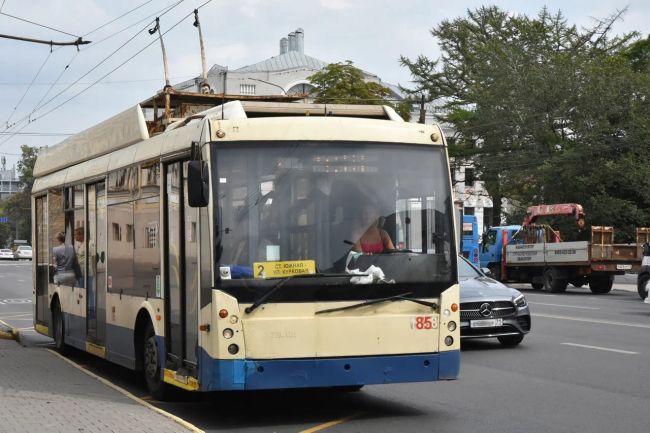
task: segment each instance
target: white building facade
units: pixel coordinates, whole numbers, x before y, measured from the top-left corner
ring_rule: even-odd
[[[305,99],[309,99],[309,95],[314,87],[309,80],[310,76],[326,67],[329,63],[305,54],[305,47],[304,30],[301,27],[279,41],[279,54],[256,63],[231,70],[227,67],[216,64],[208,71],[207,80],[212,93],[249,96],[264,95],[306,95]],[[201,77],[197,77],[173,86],[176,91],[199,92],[203,81]],[[384,82],[376,75],[363,71],[365,81],[380,83],[390,89],[396,99],[402,99],[396,86]]]

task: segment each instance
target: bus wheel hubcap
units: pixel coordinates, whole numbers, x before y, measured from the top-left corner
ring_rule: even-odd
[[[153,337],[146,341],[144,357],[146,373],[148,377],[155,379],[158,368],[158,356],[156,344]]]

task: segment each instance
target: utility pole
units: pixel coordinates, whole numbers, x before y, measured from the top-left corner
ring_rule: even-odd
[[[200,46],[202,67],[202,82],[200,88],[201,93],[210,93],[210,86],[207,80],[207,64],[205,55],[205,51],[203,38],[198,13],[198,9],[194,9],[195,20],[193,24],[198,29],[200,42]]]

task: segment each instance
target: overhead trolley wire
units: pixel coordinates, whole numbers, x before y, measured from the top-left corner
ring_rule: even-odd
[[[5,130],[10,128],[9,122],[16,111],[23,101],[25,97],[33,85],[35,81],[40,74],[53,52],[50,51],[43,62],[27,88],[15,106],[9,116],[5,122],[6,127]]]
[[[90,85],[53,108],[33,120],[34,121],[44,117],[82,94],[97,84],[115,71],[119,69],[152,45],[159,41],[155,39],[130,57],[97,80]],[[162,33],[163,36],[168,33],[189,17],[195,13],[193,11],[186,15],[173,25],[169,29]],[[200,9],[212,1],[213,0],[208,0],[195,9]]]
[[[48,90],[38,102],[30,113],[30,116],[37,110],[42,107],[41,103],[59,81],[80,52],[76,52],[74,55],[54,82],[53,82]],[[181,0],[167,6],[164,8],[115,33],[95,43],[84,50],[93,47],[102,42],[134,26],[152,16],[164,11],[170,7],[174,7],[185,0]],[[148,0],[135,8],[106,23],[87,33],[84,36],[88,35],[127,15],[152,1],[153,0]],[[64,92],[75,84],[80,84],[78,80],[69,85],[64,91]],[[58,93],[54,98],[59,97]]]
[[[126,12],[114,19],[90,31],[83,35],[83,37],[85,37],[101,29],[130,14],[140,8],[151,2],[153,0],[147,0],[134,8]]]
[[[145,26],[140,29],[125,42],[76,80],[42,104],[39,101],[39,105],[34,108],[30,113],[17,121],[9,128],[5,128],[6,131],[26,121],[28,122],[18,130],[18,132],[22,131],[25,127],[35,120],[31,118],[32,114],[37,110],[46,106],[61,95],[67,91],[109,59],[125,46],[131,42],[141,33],[149,27],[154,22],[150,19]],[[175,3],[162,9],[163,13],[159,16],[163,16],[172,10],[185,0],[180,0]],[[80,94],[79,92],[71,98],[56,106],[55,109],[68,102]],[[67,69],[76,56],[76,54],[59,76],[59,79]],[[5,143],[13,137],[13,135],[11,135],[0,142],[0,146]],[[87,88],[82,91],[83,92],[98,83],[95,81]],[[46,114],[50,113],[54,110],[50,110]],[[141,51],[135,54],[138,55]],[[132,56],[127,61],[133,58]],[[115,69],[109,73],[112,73]],[[55,83],[51,86],[53,87]]]
[[[66,65],[55,81],[51,84],[49,88],[29,113],[29,114],[20,119],[11,126],[7,124],[10,119],[7,120],[4,131],[7,131],[25,121],[30,124],[32,114],[37,110],[48,104],[76,84],[89,73],[115,53],[112,53],[105,59],[84,75],[50,99],[45,104],[41,104],[45,98],[49,95],[53,88],[59,81],[63,75],[69,68],[72,63],[80,51],[77,51]],[[147,19],[149,16],[153,16],[161,12],[162,12],[162,16],[185,0],[180,0],[167,6],[137,22],[98,42],[101,42],[114,36],[136,25],[140,22]],[[87,35],[94,32],[107,25],[114,22],[120,18],[125,16],[150,2],[150,0],[136,7],[116,18],[92,30],[85,35]],[[118,50],[122,48],[125,44],[123,44]],[[33,79],[31,84],[33,85],[34,81]],[[97,46],[96,42],[93,46]],[[11,116],[13,115],[13,111]]]
[[[140,19],[132,24],[97,41],[93,42],[93,44],[86,47],[81,51],[87,51],[92,48],[97,46],[102,43],[139,24],[154,16],[161,16],[166,13],[167,13],[167,9],[172,9],[185,0],[179,0],[145,17]]]
[[[87,91],[114,72],[119,69],[152,45],[159,41],[156,39],[146,45],[141,49],[87,87],[83,89],[57,105],[48,111],[32,119],[30,118],[28,123],[23,126],[17,131],[0,142],[0,147],[31,123],[48,115]],[[130,42],[140,33],[151,25],[154,21],[149,21],[146,26],[116,50],[111,53],[98,64],[72,84],[42,105],[41,108],[45,106],[54,99],[67,90],[116,53],[117,51]],[[164,32],[161,35],[167,34],[181,23],[194,14],[194,10],[186,15]],[[159,16],[165,15],[185,0],[180,0]],[[194,9],[201,9],[213,0],[208,0]]]
[[[80,36],[76,35],[45,25],[38,23],[19,17],[12,15],[6,13],[0,12],[0,15],[3,15],[20,21],[25,22],[44,28],[58,32],[67,35],[77,38],[81,38]]]

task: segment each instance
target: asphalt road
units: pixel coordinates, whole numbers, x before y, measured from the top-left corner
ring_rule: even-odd
[[[463,343],[461,377],[459,381],[379,386],[367,386],[361,392],[346,393],[330,391],[281,391],[249,393],[179,394],[177,401],[170,403],[151,401],[139,377],[131,372],[84,353],[75,352],[69,357],[92,371],[207,432],[292,432],[324,430],[330,432],[561,432],[618,433],[647,431],[650,424],[650,305],[642,303],[633,286],[617,286],[608,295],[593,295],[586,289],[571,288],[565,294],[548,294],[524,288],[533,316],[532,331],[519,347],[506,349],[491,340]],[[0,268],[0,318],[28,330],[32,323],[19,314],[31,313],[31,305],[16,300],[31,298],[30,271],[28,266],[1,263]]]

